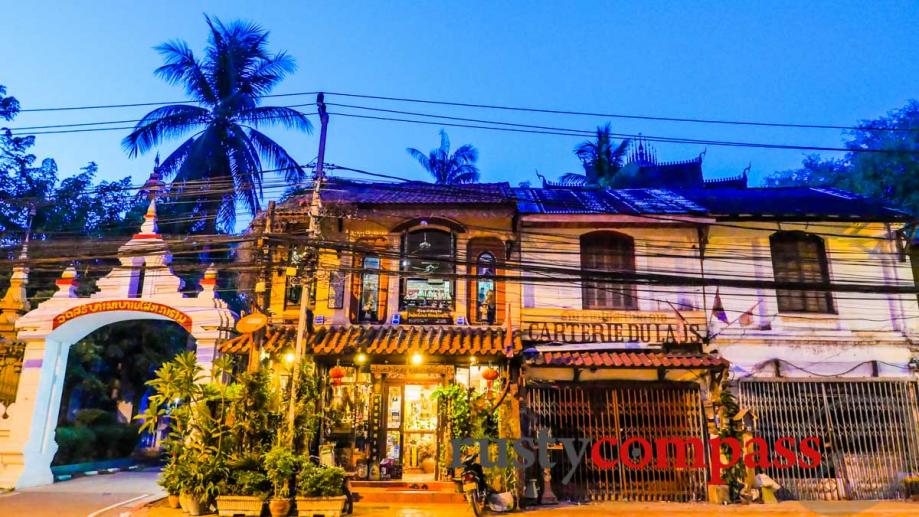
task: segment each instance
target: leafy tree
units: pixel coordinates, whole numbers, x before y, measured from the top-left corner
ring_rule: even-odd
[[[630,140],[626,139],[615,145],[611,137],[611,127],[609,123],[597,128],[594,139],[585,141],[575,147],[574,152],[581,162],[584,173],[567,173],[558,178],[561,184],[571,186],[613,186],[614,179],[623,166],[624,158],[630,144]]]
[[[765,180],[768,186],[810,185],[824,185],[837,187],[872,197],[882,198],[915,214],[919,214],[919,101],[913,100],[902,107],[874,120],[860,122],[855,130],[846,132],[848,139],[845,145],[850,151],[841,158],[824,159],[817,155],[810,155],[805,158],[800,168],[776,172]]]
[[[451,146],[449,138],[445,130],[439,132],[441,139],[440,148],[432,149],[427,155],[415,148],[406,148],[409,155],[420,163],[424,169],[433,176],[436,184],[459,184],[474,183],[479,180],[479,171],[475,163],[478,158],[478,150],[470,144],[462,145],[451,154]]]
[[[238,21],[227,24],[205,17],[210,33],[203,57],[199,59],[184,41],[174,40],[155,47],[166,62],[154,72],[170,84],[181,84],[193,103],[160,106],[144,116],[122,143],[125,150],[133,157],[157,147],[167,140],[190,134],[161,164],[160,170],[166,178],[174,178],[168,192],[174,196],[182,195],[186,210],[188,232],[213,234],[220,230],[231,232],[234,228],[237,202],[242,202],[252,215],[259,212],[263,181],[263,160],[283,173],[288,183],[302,182],[306,174],[285,149],[258,129],[264,126],[278,126],[309,132],[312,126],[302,113],[289,107],[261,106],[264,97],[295,68],[294,59],[284,52],[272,53],[267,49],[268,32],[257,25]]]

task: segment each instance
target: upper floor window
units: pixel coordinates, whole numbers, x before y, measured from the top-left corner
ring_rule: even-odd
[[[386,240],[379,238],[358,239],[354,244],[362,251],[355,251],[351,258],[351,288],[349,318],[352,322],[365,323],[385,323],[387,315],[387,307],[389,280],[387,272],[390,268],[386,259],[382,258],[380,254],[386,251]]]
[[[637,305],[633,285],[602,280],[589,279],[590,272],[625,272],[630,273],[635,271],[634,245],[632,237],[614,232],[600,231],[582,235],[580,239],[581,267],[586,276],[582,285],[583,308],[588,309],[635,309]]]
[[[476,313],[477,321],[491,325],[496,322],[497,294],[496,290],[495,273],[496,261],[494,256],[489,252],[483,252],[478,258],[476,265]]]
[[[380,311],[379,312],[380,292],[380,257],[371,255],[363,257],[363,262],[361,270],[360,301],[358,315],[358,321],[363,322],[375,322],[379,321]]]
[[[823,240],[818,236],[801,232],[777,232],[770,237],[770,244],[775,282],[793,282],[829,285],[828,264]],[[799,312],[830,313],[834,312],[832,297],[830,291],[801,289],[776,289],[778,308],[780,312]]]
[[[403,274],[400,307],[406,311],[409,322],[413,321],[446,322],[450,321],[454,295],[454,282],[452,276],[454,272],[455,242],[452,232],[433,228],[424,228],[406,233],[403,237],[401,267]]]

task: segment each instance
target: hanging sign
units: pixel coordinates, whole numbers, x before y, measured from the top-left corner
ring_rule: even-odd
[[[245,316],[244,316],[237,321],[236,326],[236,330],[242,334],[246,334],[255,332],[266,326],[268,322],[268,316],[259,312],[254,312]]]
[[[671,312],[607,311],[597,310],[543,309],[522,309],[521,314],[521,339],[531,342],[576,344],[581,343],[638,343],[648,345],[661,345],[665,343],[682,344],[693,344],[700,343],[704,334],[704,313],[700,311],[681,311],[682,318]]]
[[[191,333],[192,323],[191,317],[180,311],[169,306],[153,302],[138,300],[114,300],[112,301],[102,301],[85,304],[69,309],[54,317],[52,327],[54,329],[75,318],[92,314],[115,311],[125,311],[144,312],[166,317],[173,320]]]

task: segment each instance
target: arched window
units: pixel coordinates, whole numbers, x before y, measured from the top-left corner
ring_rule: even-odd
[[[476,288],[475,292],[476,300],[476,321],[490,325],[495,324],[497,312],[497,294],[495,278],[496,268],[496,261],[494,256],[489,252],[483,252],[479,256],[476,262]]]
[[[635,271],[634,246],[633,239],[626,235],[613,232],[601,231],[582,235],[580,240],[581,254],[581,266],[584,277],[582,284],[583,309],[633,309],[637,308],[633,285],[590,278],[592,273],[615,272],[623,272],[630,273]]]
[[[451,323],[454,294],[455,239],[451,232],[435,228],[423,228],[406,233],[403,237],[401,267],[403,274],[400,308],[407,311],[407,322],[430,323]]]
[[[808,283],[829,286],[828,264],[823,240],[818,236],[801,232],[777,232],[770,237],[770,241],[774,278],[776,282],[789,282]],[[789,289],[777,289],[776,293],[779,312],[797,312],[830,313],[834,312],[832,297],[829,290]]]
[[[380,257],[373,255],[368,255],[363,258],[361,270],[361,278],[359,302],[358,317],[358,322],[378,322],[380,314]]]

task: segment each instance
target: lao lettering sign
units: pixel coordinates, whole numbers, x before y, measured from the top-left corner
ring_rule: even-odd
[[[113,300],[89,303],[74,307],[57,315],[53,320],[52,328],[55,329],[67,322],[79,317],[91,314],[114,311],[126,311],[145,312],[162,316],[173,320],[190,332],[192,327],[191,317],[180,311],[169,306],[153,302],[138,300]]]
[[[681,344],[700,344],[705,333],[703,311],[691,311],[681,312],[682,318],[671,312],[606,311],[598,310],[537,309],[523,309],[521,316],[522,339],[528,342],[577,344],[586,343],[637,343],[646,345]]]

